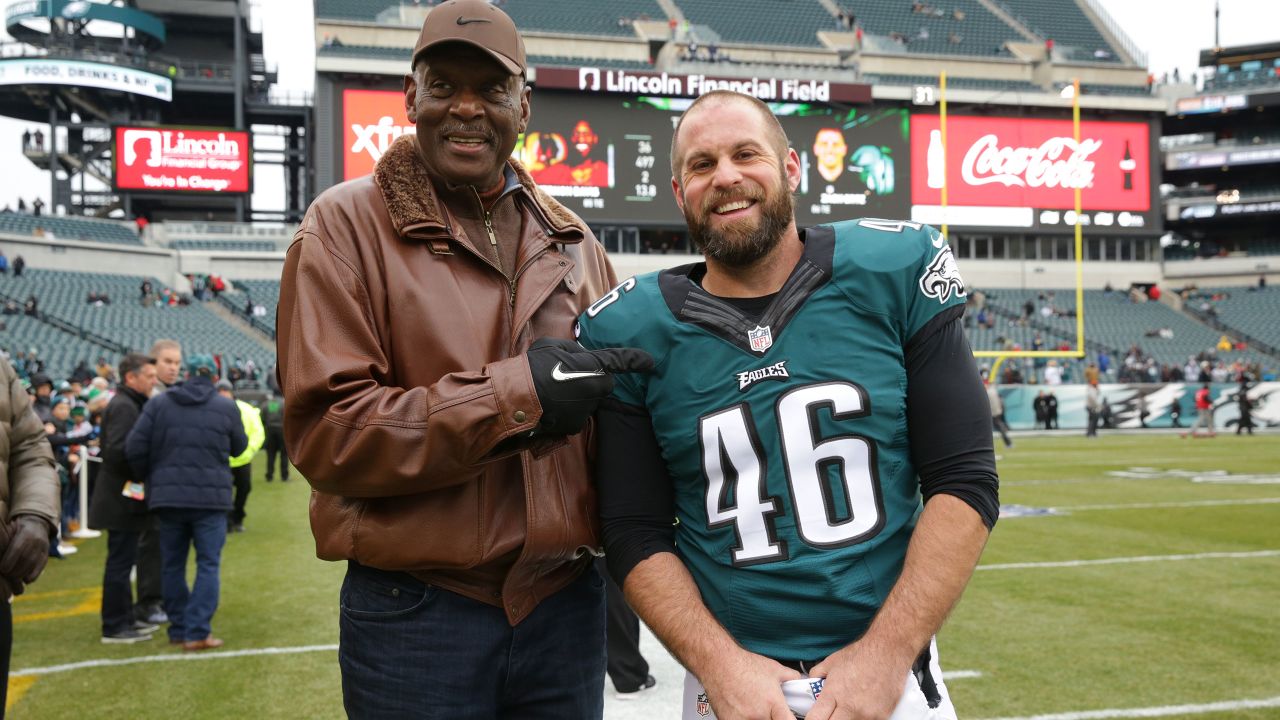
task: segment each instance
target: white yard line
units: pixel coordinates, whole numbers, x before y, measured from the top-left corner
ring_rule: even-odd
[[[1227,701],[1212,703],[1123,709],[1119,708],[1002,718],[997,720],[1105,720],[1123,718],[1150,718],[1208,713],[1230,712],[1240,710],[1274,708],[1280,707],[1280,696],[1264,699]]]
[[[274,647],[214,652],[186,653],[179,651],[174,654],[143,656],[129,658],[89,660],[46,667],[28,668],[14,671],[9,674],[13,677],[52,674],[90,668],[111,667],[143,663],[205,660],[264,655],[275,655],[330,651],[337,651],[338,644],[290,647]]]
[[[1081,505],[1069,506],[1052,506],[1054,510],[1066,511],[1095,510],[1151,509],[1170,508],[1185,508],[1219,506],[1273,504],[1280,503],[1280,497],[1270,497],[1266,498],[1251,498],[1212,500],[1156,502],[1146,503]]]
[[[1191,554],[1105,558],[1099,559],[1044,562],[1026,562],[980,565],[975,569],[979,571],[1021,569],[1065,568],[1101,565],[1215,559],[1244,559],[1273,557],[1280,556],[1280,550],[1263,550],[1248,552],[1214,552]]]

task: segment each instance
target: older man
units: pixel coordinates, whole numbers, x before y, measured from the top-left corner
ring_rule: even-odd
[[[451,0],[430,10],[403,83],[407,115],[418,131],[393,143],[369,176],[332,188],[313,203],[285,259],[279,309],[279,375],[287,402],[285,432],[290,458],[312,485],[311,520],[320,558],[349,562],[341,595],[340,650],[345,706],[350,717],[591,718],[602,715],[605,633],[604,587],[590,560],[600,546],[585,427],[598,402],[612,389],[612,371],[646,369],[652,359],[627,349],[589,353],[568,339],[574,318],[615,281],[602,249],[582,220],[539,190],[523,167],[508,159],[531,114],[523,43],[511,18],[485,0]]]

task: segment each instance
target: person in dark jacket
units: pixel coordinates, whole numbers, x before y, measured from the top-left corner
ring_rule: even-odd
[[[145,497],[139,497],[140,480],[131,469],[126,458],[126,439],[137,421],[156,381],[155,359],[132,352],[122,359],[118,369],[123,382],[105,410],[101,426],[101,453],[102,465],[91,500],[89,517],[92,528],[106,530],[108,547],[104,570],[101,612],[103,643],[133,643],[149,640],[157,625],[136,620],[134,614],[133,591],[130,580],[130,572],[136,561],[139,541],[147,523]]]
[[[282,395],[275,393],[264,400],[261,406],[263,422],[266,434],[265,445],[267,456],[266,481],[272,483],[278,455],[280,476],[282,482],[287,482],[289,478],[289,461],[287,449],[284,442],[284,417],[285,401]]]
[[[159,529],[162,563],[162,588],[170,643],[182,643],[189,652],[220,647],[224,642],[211,634],[211,621],[218,604],[220,557],[226,537],[226,515],[232,508],[232,476],[228,459],[245,451],[248,441],[235,402],[216,394],[213,381],[217,366],[209,355],[194,355],[186,362],[190,379],[149,401],[126,441],[126,455],[136,478],[145,478],[148,507],[155,513]],[[185,573],[189,547],[195,547],[197,570],[194,586],[188,587]]]
[[[42,423],[50,423],[52,419],[52,404],[54,384],[50,377],[40,372],[34,372],[30,378],[30,387],[34,395],[32,402],[32,408]]]

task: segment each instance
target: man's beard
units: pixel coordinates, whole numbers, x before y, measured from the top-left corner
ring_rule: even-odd
[[[793,199],[786,186],[786,177],[780,173],[780,181],[771,197],[760,197],[769,194],[769,190],[763,188],[751,193],[719,193],[707,199],[700,211],[685,203],[684,213],[692,243],[707,258],[727,266],[737,268],[747,267],[769,254],[780,242],[785,231],[793,221]],[[747,220],[731,223],[719,229],[712,228],[709,219],[714,207],[740,199],[755,199],[760,207],[760,219],[753,227]]]

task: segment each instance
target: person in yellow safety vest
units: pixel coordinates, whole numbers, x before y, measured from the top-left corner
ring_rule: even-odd
[[[262,447],[265,441],[265,430],[259,409],[248,403],[241,400],[234,400],[241,416],[248,442],[246,449],[240,455],[230,458],[230,465],[233,477],[234,493],[233,508],[228,515],[228,532],[243,532],[246,500],[251,488],[251,463],[254,456]],[[224,378],[215,384],[218,393],[233,400],[233,385]]]

